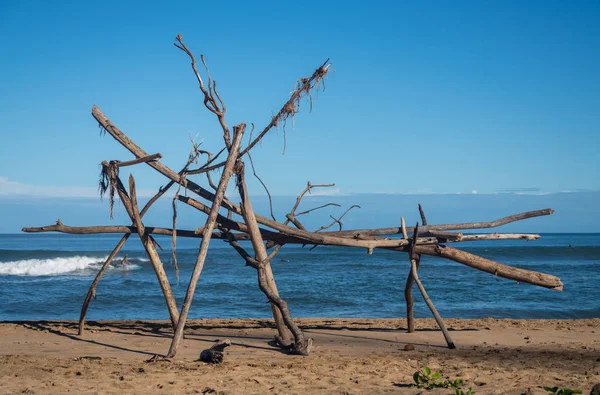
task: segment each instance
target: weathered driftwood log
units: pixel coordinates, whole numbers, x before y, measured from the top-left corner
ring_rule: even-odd
[[[406,283],[404,292],[406,305],[407,325],[407,332],[410,333],[414,332],[414,299],[412,293],[412,288],[414,281],[412,266],[412,261],[410,257],[414,252],[414,246],[411,242],[411,249],[409,253],[409,259],[411,263],[411,268],[409,268],[409,272]],[[404,218],[401,216],[401,231],[404,238],[407,239],[408,235]],[[422,220],[426,222],[426,219],[424,213],[420,204],[418,205],[419,209]],[[416,263],[416,269],[418,269],[420,262],[420,256],[418,256],[418,259],[415,259]]]
[[[258,225],[249,197],[247,193],[244,170],[244,162],[239,159],[236,168],[237,185],[242,203],[242,214],[248,229],[255,254],[255,258],[258,262],[257,266],[259,287],[265,294],[271,303],[274,315],[281,318],[285,326],[276,320],[279,336],[279,342],[284,346],[290,346],[288,333],[286,327],[291,331],[294,337],[294,343],[291,349],[295,354],[305,355],[309,354],[303,333],[293,320],[287,304],[279,295],[275,286],[265,245],[260,233]]]
[[[85,323],[85,318],[89,304],[93,296],[96,297],[96,288],[105,272],[114,258],[118,253],[128,239],[132,232],[118,232],[121,233],[126,233],[117,244],[97,274],[89,289],[83,302],[78,325],[78,335],[82,336],[84,331]],[[146,204],[139,215],[143,217],[153,204],[155,202],[173,185],[172,181],[165,186],[166,187],[160,189]],[[54,227],[61,228],[65,227],[59,220]],[[27,230],[24,227],[23,231],[27,232],[32,230]],[[65,232],[66,233],[78,233],[76,232]],[[70,229],[74,227],[66,227]],[[56,231],[62,231],[60,230],[55,230]]]
[[[167,277],[152,237],[145,232],[138,209],[135,187],[135,183],[131,175],[129,179],[131,198],[127,193],[119,177],[113,171],[113,169],[106,161],[101,164],[106,168],[108,168],[107,172],[114,180],[118,194],[131,220],[135,223],[138,230],[138,235],[154,269],[156,275],[167,305],[172,325],[175,328],[177,324],[179,315],[175,300]]]
[[[407,329],[408,333],[414,332],[414,299],[412,293],[412,288],[414,281],[412,266],[413,261],[410,257],[413,251],[412,248],[409,254],[409,259],[411,263],[411,268],[409,269],[409,273],[407,279],[404,292],[406,305],[407,325]],[[408,235],[406,227],[404,218],[402,216],[401,221],[401,231],[404,239],[408,239]],[[420,261],[420,256],[415,260],[416,270],[418,268]],[[421,213],[421,217],[424,218],[424,212],[423,214],[420,204],[419,207]]]
[[[493,221],[485,222],[477,222],[450,224],[429,225],[420,227],[420,233],[431,230],[445,231],[448,230],[458,230],[479,229],[494,228],[514,222],[536,217],[550,215],[555,211],[549,208],[548,209],[538,210],[521,213],[501,218]],[[377,236],[401,234],[402,230],[401,227],[391,227],[387,228],[363,229],[350,230],[333,232],[324,232],[329,234],[339,236],[343,235],[348,237],[373,236]],[[407,227],[406,229],[409,233],[414,231],[414,227]]]
[[[119,188],[119,194],[124,206],[138,229],[138,235],[154,269],[156,275],[167,305],[172,325],[175,329],[179,320],[179,315],[175,299],[165,271],[156,248],[155,243],[151,236],[145,232],[144,226],[141,220],[141,216],[138,208],[136,191],[134,178],[131,174],[129,178],[130,195],[129,200],[123,187]],[[119,184],[122,183],[118,179]]]
[[[113,161],[116,167],[122,167],[131,166],[136,164],[143,163],[157,160],[163,157],[160,153],[155,153],[157,154],[148,155],[148,156],[133,160],[129,161]]]
[[[34,227],[22,228],[23,232],[31,233],[52,232],[56,232],[68,234],[124,234],[129,235],[138,233],[137,226],[86,226],[80,227],[57,224],[40,227]],[[145,226],[144,231],[149,234],[155,235],[172,236],[174,229],[149,226]],[[202,233],[203,227],[196,230],[186,230],[178,229],[175,231],[178,237],[199,238],[203,237]],[[213,232],[210,238],[228,240],[221,232]],[[250,240],[246,235],[240,234],[242,240]]]
[[[104,273],[108,268],[113,260],[127,241],[131,234],[130,232],[129,234],[125,234],[117,244],[102,266],[98,272],[89,289],[84,300],[81,311],[78,326],[78,335],[82,336],[84,332],[85,320],[86,313],[90,302],[92,298],[95,298],[96,294],[96,288],[102,277]]]
[[[426,304],[432,313],[443,334],[449,348],[452,349],[456,348],[456,347],[442,319],[426,291],[418,276],[418,268],[420,259],[420,255],[415,252],[416,243],[415,243],[418,233],[418,223],[415,227],[413,239],[408,253],[411,264],[411,270],[412,278],[417,285],[422,296]]]
[[[183,336],[185,325],[197,283],[203,267],[207,254],[210,241],[210,237],[215,227],[217,217],[224,195],[226,189],[232,174],[245,128],[245,123],[234,127],[234,136],[227,160],[221,176],[211,210],[206,221],[202,234],[203,238],[200,247],[196,262],[190,280],[179,319],[172,342],[166,358],[173,358],[176,354],[178,346]]]
[[[558,291],[563,291],[563,284],[558,277],[531,271],[501,264],[485,258],[480,257],[476,255],[444,245],[417,245],[415,248],[416,253],[421,254],[446,258],[473,268],[501,277],[517,281],[518,282],[524,282]]]

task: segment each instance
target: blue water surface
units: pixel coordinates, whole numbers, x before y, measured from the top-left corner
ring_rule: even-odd
[[[442,316],[465,318],[495,317],[500,318],[577,318],[600,317],[600,234],[543,234],[539,241],[487,241],[463,243],[454,246],[499,262],[558,276],[564,282],[564,293],[525,284],[520,284],[469,268],[455,262],[423,256],[420,277]],[[272,264],[280,294],[289,304],[292,314],[297,317],[405,317],[405,306],[403,292],[409,265],[406,254],[377,250],[369,256],[364,250],[333,247],[319,247],[312,251],[298,246],[285,246]],[[113,235],[19,234],[0,236],[0,320],[78,319],[82,301],[99,268],[121,236]],[[168,311],[155,275],[137,236],[133,234],[97,287],[97,299],[91,302],[88,319],[168,319]],[[271,313],[266,298],[258,288],[255,270],[247,266],[225,242],[213,240],[190,313],[190,318],[212,318],[269,317]],[[178,239],[177,252],[180,274],[179,282],[171,264],[170,237],[158,237],[158,241],[165,249],[161,256],[179,306],[182,302],[200,243],[199,239]],[[415,312],[417,317],[431,317],[415,286]],[[119,264],[125,253],[131,263],[127,268]]]

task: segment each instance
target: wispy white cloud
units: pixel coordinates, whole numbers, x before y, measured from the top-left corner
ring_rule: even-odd
[[[28,184],[10,180],[6,177],[0,176],[0,197],[5,196],[22,196],[37,197],[60,198],[95,198],[99,197],[99,193],[97,187],[79,186],[52,186]],[[153,196],[156,191],[139,189],[138,196],[143,197],[148,197]]]
[[[552,191],[542,190],[541,188],[533,187],[526,187],[524,188],[511,188],[499,190],[493,193],[496,194],[500,194],[523,195],[529,195],[540,196],[553,194],[559,191]]]
[[[340,188],[315,188],[311,190],[310,195],[308,194],[307,193],[306,197],[311,196],[339,196],[344,194],[341,192]]]
[[[523,188],[509,188],[501,190],[496,191],[502,193],[509,193],[526,194],[530,193],[531,194],[542,192],[543,191],[539,188],[535,187],[527,187]]]

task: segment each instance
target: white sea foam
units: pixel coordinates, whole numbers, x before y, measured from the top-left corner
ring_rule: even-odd
[[[4,262],[0,262],[0,275],[14,275],[33,276],[58,275],[81,271],[99,267],[107,258],[82,256],[74,256],[72,257],[61,257],[46,259],[32,259]]]

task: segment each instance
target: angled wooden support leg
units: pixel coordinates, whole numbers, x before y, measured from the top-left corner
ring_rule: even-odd
[[[110,264],[115,257],[128,239],[131,234],[130,232],[129,234],[125,234],[115,247],[97,274],[89,289],[83,304],[81,310],[78,328],[78,335],[82,336],[84,332],[85,322],[85,318],[89,304],[93,296],[95,298],[96,291],[95,290],[103,275],[110,265]]]
[[[418,276],[417,270],[420,259],[420,255],[416,254],[414,250],[416,243],[418,231],[418,224],[417,224],[411,245],[409,251],[409,256],[411,264],[411,274],[421,293],[425,302],[432,313],[438,325],[442,331],[449,348],[452,349],[456,348],[442,319],[426,291]]]
[[[234,127],[234,136],[232,145],[224,168],[219,183],[212,206],[203,230],[203,237],[195,265],[190,280],[175,332],[171,345],[167,354],[167,358],[173,358],[176,354],[178,346],[182,339],[186,321],[193,298],[198,280],[204,265],[208,251],[212,233],[215,227],[218,214],[228,184],[230,179],[239,153],[239,149],[245,127],[245,123],[238,126]]]
[[[413,284],[414,280],[412,272],[412,268],[409,272],[406,283],[404,293],[406,304],[407,329],[407,333],[414,333],[414,299],[412,293]],[[418,269],[418,262],[417,267]]]

